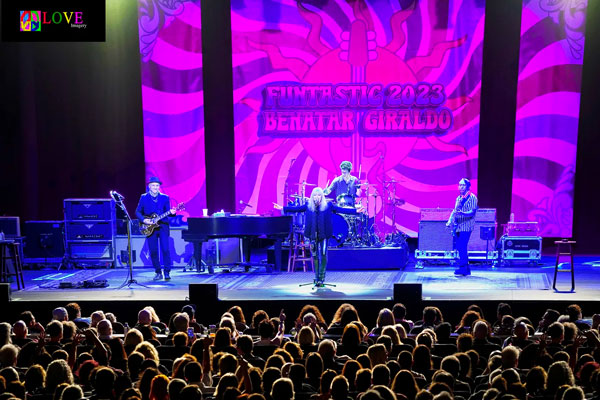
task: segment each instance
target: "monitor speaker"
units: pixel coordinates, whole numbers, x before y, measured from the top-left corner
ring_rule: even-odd
[[[395,283],[393,291],[394,296],[393,298],[395,303],[400,303],[413,305],[417,305],[421,303],[422,299],[422,283]]]
[[[4,306],[8,306],[8,305],[11,300],[11,292],[10,283],[0,283],[0,307]],[[3,309],[7,310],[8,308],[3,307]]]
[[[218,284],[193,284],[189,284],[189,296],[190,302],[197,305],[198,307],[208,305],[210,308],[210,305],[215,304],[218,300]]]
[[[483,240],[495,240],[495,226],[480,226],[480,239]]]

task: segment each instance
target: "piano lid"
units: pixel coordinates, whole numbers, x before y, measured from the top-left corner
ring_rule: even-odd
[[[185,238],[197,235],[205,237],[237,237],[242,236],[285,235],[289,234],[291,228],[292,220],[292,216],[280,216],[272,217],[254,216],[238,215],[240,216],[218,217],[188,217],[188,230],[181,233]]]

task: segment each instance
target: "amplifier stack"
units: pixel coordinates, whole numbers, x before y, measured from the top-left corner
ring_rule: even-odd
[[[432,261],[442,261],[449,262],[459,257],[453,246],[453,238],[446,225],[452,211],[452,208],[422,208],[419,225],[418,248],[415,252],[415,258],[421,262]],[[495,237],[491,238],[488,247],[488,242],[482,232],[495,232],[497,224],[496,221],[496,209],[488,208],[481,208],[477,210],[475,218],[475,227],[469,241],[468,246],[469,258],[473,260],[494,260],[498,258],[498,253],[495,249]]]
[[[114,266],[115,256],[115,241],[116,223],[115,204],[112,199],[65,199],[64,204],[66,256],[66,261],[71,265],[84,266]]]

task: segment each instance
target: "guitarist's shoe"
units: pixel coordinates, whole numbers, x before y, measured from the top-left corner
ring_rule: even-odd
[[[157,272],[154,277],[153,280],[161,280],[163,277],[161,272]]]
[[[165,272],[164,275],[164,279],[167,281],[171,280],[170,274],[169,272]]]

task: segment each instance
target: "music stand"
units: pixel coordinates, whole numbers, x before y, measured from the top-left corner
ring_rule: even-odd
[[[116,192],[112,191],[110,193],[111,197],[115,200],[116,205],[120,207],[124,214],[126,219],[127,225],[127,254],[128,274],[125,281],[117,289],[121,289],[126,286],[132,290],[131,286],[135,284],[145,288],[150,288],[145,285],[138,282],[133,277],[132,255],[131,244],[131,225],[132,221],[130,216],[123,201],[124,197]]]
[[[489,265],[489,244],[490,240],[495,240],[495,227],[493,226],[480,226],[480,239],[482,240],[486,240],[486,265]]]

